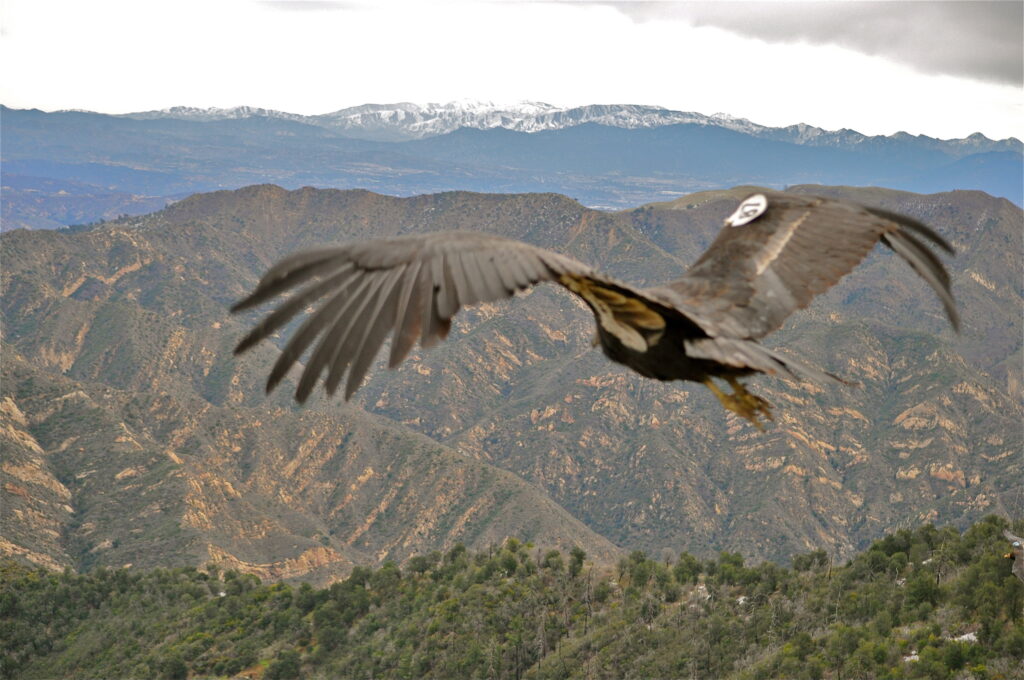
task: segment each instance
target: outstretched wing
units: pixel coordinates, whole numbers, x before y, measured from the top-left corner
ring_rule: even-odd
[[[672,303],[714,337],[759,338],[778,328],[791,313],[808,305],[814,297],[828,289],[860,263],[879,240],[909,264],[937,293],[954,328],[960,324],[945,268],[925,242],[953,254],[953,249],[945,240],[921,222],[891,212],[827,198],[779,192],[766,192],[745,199],[709,248],[681,279],[645,293]]]
[[[461,306],[506,298],[538,282],[553,281],[575,290],[622,291],[629,289],[597,275],[591,268],[571,258],[524,243],[484,233],[450,231],[367,241],[295,254],[274,265],[261,279],[253,293],[232,308],[233,313],[256,306],[292,289],[294,293],[241,340],[234,353],[240,354],[279,329],[311,304],[320,304],[290,338],[268,377],[267,391],[272,390],[307,349],[316,343],[302,371],[295,398],[304,403],[325,369],[327,393],[333,394],[347,371],[346,400],[355,392],[388,334],[393,332],[389,366],[394,367],[408,355],[418,337],[423,348],[432,346],[447,336],[451,319]]]

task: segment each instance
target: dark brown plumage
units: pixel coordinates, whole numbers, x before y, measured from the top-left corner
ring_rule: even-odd
[[[462,305],[502,299],[541,281],[557,282],[583,299],[595,313],[599,343],[607,356],[650,378],[704,382],[726,406],[759,426],[757,414],[771,417],[767,402],[747,392],[737,378],[755,372],[801,377],[819,381],[837,380],[834,376],[761,346],[758,341],[853,269],[879,241],[891,248],[934,288],[955,328],[959,324],[946,270],[926,243],[952,253],[951,246],[926,225],[905,216],[832,199],[779,192],[763,192],[744,200],[711,246],[678,281],[640,290],[605,276],[572,258],[500,236],[473,232],[442,232],[367,241],[292,255],[271,267],[252,294],[231,308],[235,312],[254,307],[288,290],[299,289],[241,340],[235,353],[243,352],[278,329],[313,302],[321,303],[289,340],[268,378],[267,391],[273,389],[297,360],[315,344],[299,380],[295,398],[304,402],[323,373],[328,394],[334,393],[347,372],[346,400],[356,391],[388,333],[392,334],[389,367],[402,362],[417,340],[426,348],[447,337],[452,317]],[[723,394],[711,377],[726,379],[735,393]]]

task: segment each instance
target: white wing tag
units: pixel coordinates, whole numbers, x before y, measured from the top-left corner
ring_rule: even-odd
[[[755,194],[745,199],[739,206],[734,213],[725,220],[725,225],[735,227],[746,225],[762,215],[767,210],[767,198],[762,194]]]

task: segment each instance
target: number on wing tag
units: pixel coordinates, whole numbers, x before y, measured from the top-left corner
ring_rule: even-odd
[[[745,199],[739,206],[733,214],[728,217],[725,221],[726,226],[739,227],[747,224],[759,217],[767,210],[767,198],[762,194],[755,194]]]

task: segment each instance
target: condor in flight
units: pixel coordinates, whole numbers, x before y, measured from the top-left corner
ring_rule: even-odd
[[[822,381],[839,380],[828,373],[759,345],[758,340],[781,326],[785,319],[846,275],[881,241],[911,266],[936,292],[954,328],[959,325],[948,273],[929,245],[953,254],[950,244],[918,220],[882,210],[822,197],[766,191],[743,200],[710,247],[680,279],[650,288],[637,288],[604,275],[575,259],[518,241],[484,233],[449,231],[366,241],[294,254],[271,267],[251,294],[231,308],[235,312],[248,309],[290,290],[295,292],[239,342],[234,353],[241,353],[276,331],[311,304],[320,303],[289,340],[268,377],[267,392],[273,389],[308,348],[314,346],[299,379],[296,400],[304,402],[324,372],[327,393],[333,395],[347,373],[345,399],[354,394],[387,336],[392,333],[389,367],[398,366],[418,340],[427,349],[447,336],[452,318],[463,305],[503,299],[540,282],[556,282],[581,298],[595,314],[598,343],[607,357],[649,378],[705,383],[725,407],[761,427],[758,416],[772,418],[767,401],[747,391],[738,378],[757,372]],[[726,393],[713,381],[723,379],[734,391]]]

